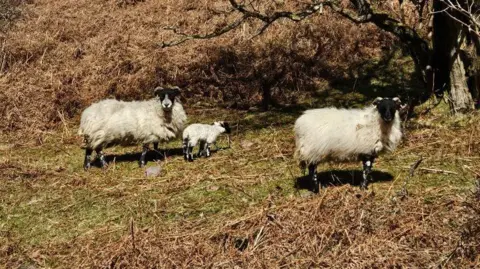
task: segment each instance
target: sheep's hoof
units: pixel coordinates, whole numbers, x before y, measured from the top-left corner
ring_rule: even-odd
[[[143,162],[139,162],[139,167],[141,168],[145,166],[145,163]]]
[[[319,183],[318,182],[314,182],[313,191],[314,193],[318,194],[319,192]]]
[[[104,170],[105,169],[108,167],[108,163],[105,161],[101,161],[101,166]]]
[[[360,189],[363,190],[368,190],[368,185],[364,183],[363,182],[360,186]]]
[[[88,162],[89,163],[85,163],[84,166],[84,170],[86,171],[90,169],[91,168],[91,164]]]

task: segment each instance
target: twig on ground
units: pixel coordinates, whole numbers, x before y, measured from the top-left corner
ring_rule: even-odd
[[[439,169],[431,168],[417,168],[420,170],[434,173],[438,173],[451,174],[457,175],[459,173],[452,171]],[[404,169],[410,169],[412,168],[404,167]]]
[[[399,195],[401,198],[402,199],[408,196],[407,186],[408,182],[414,175],[415,170],[417,169],[423,160],[423,158],[421,155],[420,158],[411,165],[409,173],[404,182],[402,188],[399,193]]]
[[[131,240],[132,244],[133,251],[135,251],[136,250],[135,241],[134,227],[134,223],[133,218],[131,218],[130,223]]]

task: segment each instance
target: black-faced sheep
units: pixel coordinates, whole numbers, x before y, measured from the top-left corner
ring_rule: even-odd
[[[217,149],[216,140],[219,135],[223,133],[229,134],[231,131],[230,127],[228,123],[223,121],[218,121],[220,122],[215,122],[211,125],[205,124],[192,124],[187,127],[183,132],[183,147],[184,159],[189,161],[193,161],[193,148],[200,142],[198,155],[202,157],[203,153],[206,157],[210,157],[210,144],[214,144]]]
[[[183,131],[187,118],[186,114],[178,97],[180,92],[178,87],[166,88],[157,87],[154,91],[155,97],[149,100],[128,102],[111,99],[103,100],[93,104],[84,110],[81,116],[80,126],[78,134],[83,136],[85,141],[86,149],[84,164],[85,169],[90,168],[91,156],[94,149],[103,167],[107,166],[102,150],[107,147],[115,145],[120,145],[125,146],[129,145],[142,144],[143,148],[139,164],[142,167],[145,163],[145,157],[149,147],[149,143],[154,143],[155,150],[158,150],[158,142],[165,142],[175,138]]]
[[[360,187],[365,190],[368,186],[369,176],[375,158],[384,151],[393,151],[399,143],[402,137],[401,124],[398,111],[400,104],[400,98],[384,98],[378,97],[371,106],[361,109],[347,109],[327,108],[307,110],[296,120],[294,129],[295,133],[296,147],[295,155],[299,160],[303,171],[308,166],[309,175],[314,182],[314,192],[319,192],[319,183],[317,179],[316,168],[319,163],[323,161],[333,160],[344,161],[348,160],[361,159],[363,163],[363,179]],[[320,185],[324,188],[324,181]]]

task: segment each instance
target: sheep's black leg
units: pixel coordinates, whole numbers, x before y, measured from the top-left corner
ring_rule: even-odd
[[[316,171],[317,165],[315,164],[311,164],[308,166],[309,172],[309,176],[311,177],[313,185],[313,192],[315,193],[319,193],[319,184]]]
[[[210,157],[211,156],[210,145],[209,143],[205,143],[205,148],[204,150],[206,157]]]
[[[87,170],[91,167],[91,157],[93,150],[91,148],[87,148],[86,150],[84,162],[84,169]]]
[[[99,160],[101,164],[102,169],[103,168],[106,168],[108,165],[105,159],[104,153],[103,153],[102,149],[96,149],[96,152],[97,156],[96,156]]]
[[[368,184],[370,180],[370,174],[372,171],[373,164],[375,157],[371,156],[366,156],[362,158],[363,168],[363,179],[360,185],[360,187],[363,191],[364,190],[368,189]]]
[[[146,161],[145,158],[146,160],[146,155],[148,151],[149,147],[148,144],[144,144],[143,147],[141,155],[139,162],[139,166],[142,167],[145,165]]]

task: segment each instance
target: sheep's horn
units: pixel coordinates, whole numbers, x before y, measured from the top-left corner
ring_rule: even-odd
[[[382,97],[378,97],[373,101],[373,105],[376,105],[382,100],[384,99]]]
[[[154,94],[156,95],[160,94],[158,93],[164,90],[164,88],[159,86],[154,89]]]

